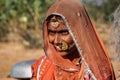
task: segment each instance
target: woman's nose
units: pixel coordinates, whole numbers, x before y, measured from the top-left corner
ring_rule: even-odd
[[[54,44],[58,44],[60,42],[60,38],[59,34],[56,34],[54,40]]]

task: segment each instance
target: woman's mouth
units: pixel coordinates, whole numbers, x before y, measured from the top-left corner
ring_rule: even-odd
[[[55,49],[58,51],[62,51],[62,50],[61,46],[57,46],[56,44]]]
[[[67,43],[63,41],[60,43],[55,45],[55,49],[58,51],[64,51],[68,50],[69,47]]]

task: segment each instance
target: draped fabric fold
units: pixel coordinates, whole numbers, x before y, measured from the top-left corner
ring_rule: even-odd
[[[85,75],[86,74],[85,70],[86,72],[84,61],[83,62],[82,66],[79,68],[75,65],[68,59],[64,58],[61,56],[59,54],[50,43],[48,37],[48,32],[47,21],[46,21],[50,16],[54,15],[58,16],[62,18],[64,22],[66,27],[67,27],[76,46],[78,51],[81,51],[80,56],[84,59],[87,64],[89,68],[92,72],[93,73],[97,80],[115,80],[115,79],[112,67],[108,54],[104,45],[98,33],[95,28],[94,24],[91,21],[86,10],[82,4],[78,1],[76,0],[59,0],[59,1],[52,5],[49,9],[47,13],[46,18],[43,24],[43,32],[44,46],[44,50],[47,57],[52,63],[54,65],[58,67],[55,67],[55,71],[54,72],[55,78],[57,78],[57,73],[60,72],[64,75],[63,78],[57,80],[79,80],[81,75]],[[70,79],[70,75],[73,74],[72,77],[74,77]],[[84,70],[83,68],[84,65]]]

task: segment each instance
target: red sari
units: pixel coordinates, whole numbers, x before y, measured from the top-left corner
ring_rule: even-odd
[[[65,80],[67,80],[63,78],[60,72],[59,74],[59,79],[58,78],[56,79],[55,78],[55,76],[56,72],[55,67],[49,60],[45,55],[44,57],[43,57],[39,59],[32,65],[32,71],[33,69],[32,73],[33,72],[31,80],[33,77],[35,80]],[[91,80],[90,76],[86,74],[85,73],[84,66],[85,65],[81,64],[81,68],[79,74],[80,75],[76,75],[80,78],[78,79],[77,80]],[[75,74],[74,73],[70,73],[70,75],[69,80],[76,80],[75,77],[71,75]]]

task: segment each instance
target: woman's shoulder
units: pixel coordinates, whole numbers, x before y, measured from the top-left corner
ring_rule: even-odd
[[[46,58],[48,60],[46,56],[44,56],[46,55],[42,56],[38,59],[32,64],[32,68],[38,68],[39,64],[41,64],[41,62],[43,62]]]
[[[42,56],[34,62],[31,67],[32,71],[32,77],[35,77],[37,74],[38,69],[39,65],[42,65],[43,61],[48,58],[46,56]]]

